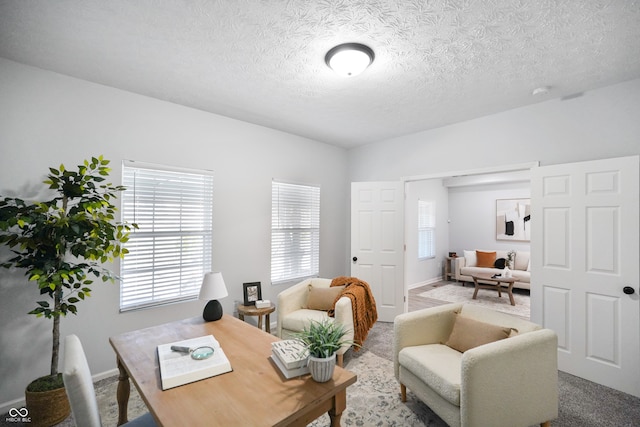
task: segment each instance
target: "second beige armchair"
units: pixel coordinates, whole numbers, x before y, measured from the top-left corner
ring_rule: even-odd
[[[450,304],[442,306],[406,313],[396,317],[394,324],[394,374],[400,383],[402,400],[406,400],[407,389],[424,402],[450,426],[465,427],[523,427],[539,424],[546,426],[558,416],[557,336],[553,331],[514,316],[470,304]]]
[[[295,333],[301,331],[313,321],[320,322],[327,319],[343,324],[348,332],[344,339],[348,341],[353,341],[354,335],[353,313],[351,300],[347,297],[340,298],[335,305],[335,317],[329,317],[327,313],[335,298],[330,292],[331,279],[319,278],[311,278],[303,281],[283,291],[278,295],[277,316],[277,333],[280,338],[285,339],[292,338]],[[351,345],[345,345],[337,351],[337,364],[343,367],[343,355],[349,349]],[[340,289],[335,289],[336,293]]]

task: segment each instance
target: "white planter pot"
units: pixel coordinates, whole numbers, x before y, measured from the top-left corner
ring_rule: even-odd
[[[336,361],[336,357],[335,352],[331,357],[327,358],[320,358],[309,356],[308,362],[308,366],[313,379],[317,382],[327,382],[332,378],[335,366]]]

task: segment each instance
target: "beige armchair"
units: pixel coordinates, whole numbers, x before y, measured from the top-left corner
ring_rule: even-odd
[[[332,318],[328,316],[327,311],[332,305],[334,299],[329,292],[332,279],[312,278],[303,281],[283,291],[278,295],[277,316],[277,333],[280,338],[285,339],[292,338],[295,333],[303,330],[312,320],[320,322],[327,319],[343,324],[348,332],[344,339],[351,342],[354,337],[353,311],[350,298],[344,297],[340,298],[335,305],[335,316]],[[343,367],[343,355],[349,349],[351,345],[344,345],[337,351],[337,364]]]
[[[442,306],[416,311],[397,316],[394,323],[394,365],[395,375],[401,386],[401,399],[405,402],[407,388],[451,426],[474,427],[512,427],[537,425],[548,426],[558,415],[557,335],[551,330],[542,328],[538,325],[513,316],[471,304],[449,304]],[[454,322],[459,333],[462,322],[457,317],[483,322],[479,327],[487,323],[501,328],[483,326],[486,329],[502,329],[507,337],[460,352],[445,344],[452,345]],[[485,332],[475,333],[472,338],[476,338]]]

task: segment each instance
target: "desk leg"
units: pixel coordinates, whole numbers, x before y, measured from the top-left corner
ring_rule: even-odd
[[[342,413],[346,407],[346,389],[338,393],[333,397],[333,406],[328,413],[330,417],[331,423],[331,427],[339,427],[341,426],[340,422]]]
[[[258,317],[258,327],[261,331],[262,329],[263,316],[261,315],[256,316]]]
[[[265,331],[268,333],[270,333],[270,315],[268,312],[265,316],[265,323],[266,321],[265,327]]]
[[[120,359],[117,359],[117,364],[119,372],[117,391],[118,415],[118,426],[127,423],[128,419],[127,415],[128,411],[128,402],[130,394],[130,386],[129,377],[127,372]]]

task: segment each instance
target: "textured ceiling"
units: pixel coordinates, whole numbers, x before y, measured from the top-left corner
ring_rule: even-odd
[[[499,112],[640,77],[640,2],[631,0],[287,0],[0,0],[0,57],[117,88],[278,129],[343,147],[352,147]],[[375,50],[376,60],[363,74],[352,78],[340,78],[324,65],[324,55],[331,47],[344,42],[362,42]],[[543,85],[552,88],[546,95],[532,96],[532,90]]]

